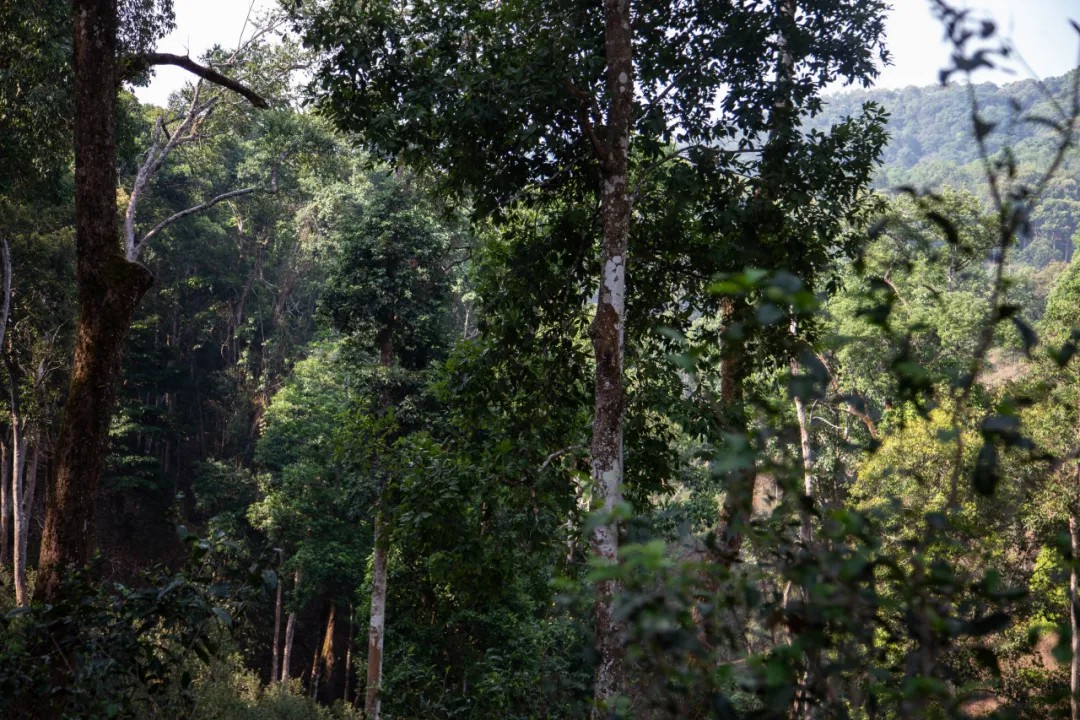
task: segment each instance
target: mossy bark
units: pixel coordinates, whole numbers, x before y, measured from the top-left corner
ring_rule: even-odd
[[[742,302],[725,298],[722,308],[722,317],[725,331],[721,349],[721,399],[723,416],[720,421],[725,431],[731,435],[749,439],[749,427],[746,415],[744,386],[747,375],[747,366],[743,336],[747,322],[748,306]],[[753,514],[753,500],[756,488],[756,468],[751,464],[730,469],[725,479],[725,493],[717,534],[716,545],[719,561],[729,566],[739,561],[746,532]]]
[[[623,435],[625,402],[623,389],[626,279],[631,206],[628,182],[630,133],[633,107],[633,67],[631,11],[629,0],[605,0],[606,85],[608,102],[607,137],[602,149],[603,180],[601,198],[603,233],[601,252],[600,283],[595,316],[591,328],[595,364],[593,435],[590,450],[592,483],[598,500],[606,513],[612,513],[621,502],[624,476]],[[598,584],[595,611],[595,636],[599,660],[594,681],[594,718],[608,717],[614,708],[613,703],[622,692],[622,623],[617,619],[614,604],[621,588],[616,581],[604,581]],[[595,527],[591,541],[593,554],[606,563],[617,563],[619,525],[612,516]]]
[[[372,591],[370,609],[365,706],[365,717],[371,720],[378,720],[381,716],[381,703],[383,656],[387,601],[389,530],[384,502],[385,488],[385,478],[380,477],[374,526]],[[394,363],[393,329],[387,326],[380,331],[377,337],[380,349],[380,366],[388,370]],[[389,407],[390,399],[388,391],[384,389],[380,396],[380,407],[384,411]]]
[[[116,203],[116,0],[73,0],[75,112],[75,182],[77,277],[79,309],[72,375],[61,423],[55,460],[49,477],[36,598],[47,603],[58,600],[65,567],[85,565],[93,548],[95,498],[107,448],[109,424],[114,404],[123,346],[136,306],[151,284],[152,276],[144,266],[127,261],[121,253]]]

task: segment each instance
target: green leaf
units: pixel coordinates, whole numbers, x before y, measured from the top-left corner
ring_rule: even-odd
[[[220,606],[213,606],[212,612],[222,624],[229,628],[231,628],[233,624],[233,619],[230,613]]]

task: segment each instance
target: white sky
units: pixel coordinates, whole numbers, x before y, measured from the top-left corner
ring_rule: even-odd
[[[1080,0],[966,0],[957,4],[988,11],[996,20],[1005,37],[1011,39],[1029,65],[1042,77],[1061,75],[1076,66],[1080,53],[1080,37],[1067,21],[1070,17],[1080,22]],[[892,0],[894,8],[887,23],[888,45],[893,57],[893,65],[885,70],[877,83],[879,87],[895,88],[910,85],[924,86],[937,83],[937,71],[948,61],[949,49],[942,41],[942,30],[932,18],[929,0]],[[190,55],[196,58],[215,43],[231,48],[236,46],[250,7],[254,4],[255,12],[273,6],[275,0],[175,0],[177,29],[158,44],[158,51]],[[136,95],[144,102],[163,105],[171,92],[190,79],[190,75],[177,67],[158,68],[150,87],[136,89]],[[1000,83],[1028,77],[1021,67],[1015,76],[986,72],[978,77],[983,80]]]
[[[1002,37],[1009,40],[1039,77],[1051,77],[1061,75],[1076,66],[1080,57],[1080,36],[1068,22],[1069,17],[1080,22],[1080,0],[965,0],[952,4],[986,13],[997,22]],[[932,17],[929,0],[892,0],[893,9],[887,21],[887,45],[893,57],[893,65],[885,69],[877,83],[877,87],[900,88],[910,85],[924,86],[938,83],[938,72],[948,61],[951,49],[943,41],[943,30]],[[1001,83],[1028,78],[1029,74],[1018,64],[1015,75],[983,71],[976,76],[976,80]]]

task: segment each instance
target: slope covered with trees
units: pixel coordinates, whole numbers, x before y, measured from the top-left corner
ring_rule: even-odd
[[[875,187],[885,189],[908,185],[930,188],[949,187],[966,190],[986,199],[985,173],[971,135],[971,101],[967,87],[955,82],[945,86],[908,87],[901,90],[857,90],[839,93],[828,98],[824,116],[813,124],[824,124],[857,111],[866,101],[878,104],[890,114],[887,126],[890,138],[874,181]],[[1075,71],[1066,75],[1043,80],[1027,79],[1000,86],[982,82],[972,88],[984,121],[994,125],[994,133],[988,138],[991,151],[1008,146],[1016,162],[1018,174],[1033,178],[1053,155],[1060,108],[1068,106],[1071,85],[1075,80]],[[1050,262],[1069,262],[1076,246],[1075,234],[1080,227],[1080,162],[1074,154],[1066,157],[1033,215],[1032,236],[1022,238],[1019,259],[1038,268]]]

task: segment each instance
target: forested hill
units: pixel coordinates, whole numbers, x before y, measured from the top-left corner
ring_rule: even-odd
[[[828,98],[825,112],[813,124],[822,128],[842,117],[857,114],[864,103],[875,102],[889,112],[888,131],[890,137],[874,185],[885,188],[907,185],[934,188],[948,186],[967,189],[981,196],[985,191],[984,175],[978,161],[978,149],[972,138],[971,106],[967,88],[960,83],[947,86],[908,87],[898,90],[879,89],[846,91]],[[1074,73],[1042,81],[1025,80],[1000,86],[986,83],[974,87],[983,119],[996,124],[987,140],[992,151],[1006,144],[1012,148],[1020,175],[1030,175],[1046,163],[1054,148],[1054,131],[1045,123],[1060,121],[1061,113],[1053,102],[1067,108]],[[1080,221],[1080,154],[1074,151],[1067,156],[1062,170],[1047,189],[1046,199],[1034,219],[1034,248],[1024,256],[1038,266],[1053,259],[1070,259]]]

